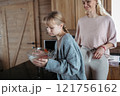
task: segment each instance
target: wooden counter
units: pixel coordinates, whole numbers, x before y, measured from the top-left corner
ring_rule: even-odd
[[[39,74],[38,73],[37,68],[39,68],[34,65],[29,61],[28,61],[26,62],[25,62],[19,65],[9,69],[2,72],[0,72],[0,80],[39,80],[37,79],[44,80],[56,80],[57,78],[55,73],[49,72],[43,68],[41,70]],[[40,78],[36,78],[39,76],[40,76]]]

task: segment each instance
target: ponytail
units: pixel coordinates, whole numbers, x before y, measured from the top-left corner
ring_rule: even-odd
[[[66,33],[70,33],[69,32],[65,25],[64,24],[63,29]]]
[[[101,2],[101,0],[97,0],[96,11],[98,15],[105,16],[110,16],[110,15],[104,8]]]

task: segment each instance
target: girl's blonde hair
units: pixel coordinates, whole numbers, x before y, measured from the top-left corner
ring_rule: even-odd
[[[45,17],[44,16],[43,22],[45,25],[50,26],[52,24],[53,24],[54,21],[57,25],[59,25],[63,23],[63,29],[66,33],[70,33],[69,32],[66,27],[65,24],[65,20],[60,12],[57,11],[53,11],[50,13]]]
[[[101,2],[101,0],[97,0],[96,11],[98,15],[105,16],[110,16],[110,15],[104,8]]]

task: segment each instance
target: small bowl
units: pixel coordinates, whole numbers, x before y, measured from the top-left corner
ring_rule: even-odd
[[[48,59],[48,51],[45,49],[43,49],[39,47],[37,48],[33,48],[33,49],[28,51],[27,53],[28,57],[31,62],[34,60],[32,59],[40,59],[41,58]]]

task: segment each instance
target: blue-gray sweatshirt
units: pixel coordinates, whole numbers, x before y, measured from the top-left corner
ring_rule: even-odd
[[[57,58],[55,60],[51,59],[49,59],[47,64],[45,68],[46,70],[57,73],[57,78],[60,80],[86,80],[85,69],[82,57],[80,50],[80,48],[76,42],[73,38],[69,33],[67,33],[62,37],[60,46],[59,51],[58,53],[57,50],[57,43],[56,41],[55,48],[55,54],[57,54]]]

